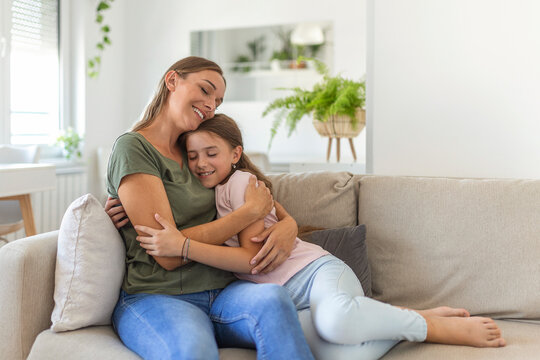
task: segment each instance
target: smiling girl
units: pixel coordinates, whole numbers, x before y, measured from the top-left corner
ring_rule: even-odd
[[[325,340],[311,346],[316,357],[333,358],[351,357],[371,359],[379,358],[400,340],[422,341],[483,347],[498,347],[506,345],[499,329],[492,319],[480,317],[470,317],[466,310],[443,307],[421,311],[400,308],[365,297],[359,281],[347,265],[318,246],[296,239],[296,245],[289,258],[272,272],[266,274],[253,272],[250,260],[262,245],[251,242],[250,238],[277,221],[274,210],[263,219],[250,225],[226,242],[227,246],[218,246],[198,242],[186,237],[165,219],[156,213],[155,218],[164,228],[160,230],[144,226],[135,226],[139,231],[150,235],[136,237],[148,254],[155,256],[178,256],[215,267],[234,272],[237,277],[259,283],[273,283],[283,285],[289,292],[298,310],[310,307],[315,330]],[[219,217],[223,217],[244,205],[244,193],[251,177],[255,175],[271,189],[271,184],[244,154],[241,133],[234,121],[223,114],[219,114],[202,123],[197,130],[185,133],[180,140],[187,152],[188,166],[204,187],[215,188],[216,204]]]

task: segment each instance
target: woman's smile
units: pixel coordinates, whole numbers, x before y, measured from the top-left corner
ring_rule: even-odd
[[[204,112],[194,106],[192,106],[193,109],[195,113],[199,116],[201,121],[203,121],[206,115]]]

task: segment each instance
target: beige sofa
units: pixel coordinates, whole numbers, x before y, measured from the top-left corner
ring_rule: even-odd
[[[508,344],[506,348],[486,349],[429,344],[399,343],[383,359],[540,359],[540,180],[494,180],[367,176],[344,173],[274,174],[275,196],[302,225],[322,226],[327,228],[366,224],[368,250],[374,297],[398,305],[421,308],[443,305],[466,307],[472,314],[491,316],[496,319]],[[92,327],[63,333],[49,331],[53,300],[57,231],[12,242],[0,249],[0,352],[2,359],[138,359],[136,355],[123,346],[109,326]],[[222,349],[220,354],[223,359],[255,359],[255,351],[238,349]],[[315,336],[306,325],[309,321],[309,311],[303,311],[300,315],[308,340]]]

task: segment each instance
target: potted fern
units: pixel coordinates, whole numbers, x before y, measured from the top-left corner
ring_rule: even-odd
[[[283,121],[288,129],[288,137],[292,134],[300,120],[307,115],[312,115],[313,123],[320,136],[329,137],[327,156],[328,162],[331,148],[332,139],[336,137],[338,150],[337,159],[339,163],[339,142],[341,138],[348,138],[355,162],[356,158],[352,139],[358,135],[365,126],[365,81],[360,82],[347,79],[339,75],[333,77],[329,75],[329,70],[325,64],[315,59],[307,59],[314,62],[317,70],[323,77],[322,81],[313,86],[313,90],[305,90],[298,87],[292,88],[293,94],[286,97],[277,99],[270,103],[263,112],[263,117],[275,111],[276,116],[272,126],[269,148]]]

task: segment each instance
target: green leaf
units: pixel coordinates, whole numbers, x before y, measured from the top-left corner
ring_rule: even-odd
[[[94,59],[95,63],[97,64],[101,64],[101,57],[99,56],[95,56]]]
[[[102,43],[98,43],[97,45],[96,43],[96,47],[100,50],[104,50],[104,45]]]
[[[97,9],[98,12],[104,10],[108,9],[111,7],[104,1],[102,1],[98,4]]]
[[[277,133],[277,129],[280,127],[284,117],[285,109],[283,109],[276,115],[272,123],[271,131],[271,135],[268,146],[268,150],[270,150],[272,143],[274,138]]]
[[[110,41],[109,37],[105,36],[103,38],[103,42],[108,45],[111,45],[111,41]]]
[[[60,145],[64,149],[66,154],[66,158],[69,159],[74,156],[81,158],[82,154],[80,148],[83,138],[70,127],[61,133],[61,135],[57,137],[56,141],[56,145]]]
[[[93,60],[88,60],[88,66],[89,68],[93,68],[95,64]]]
[[[96,16],[96,20],[95,20],[98,24],[102,23],[103,19],[103,15],[102,15],[98,13]]]
[[[108,25],[104,25],[106,26],[101,27],[101,31],[105,33],[111,32],[110,31],[110,27]]]

